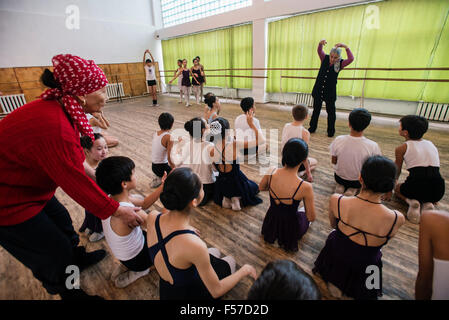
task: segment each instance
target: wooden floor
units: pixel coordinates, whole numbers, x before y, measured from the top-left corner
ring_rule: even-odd
[[[212,203],[197,210],[193,216],[193,224],[200,230],[203,240],[211,247],[217,247],[226,255],[233,255],[239,265],[250,262],[260,274],[267,262],[277,259],[292,259],[310,274],[315,260],[323,246],[331,229],[327,216],[328,200],[335,186],[328,147],[332,139],[325,135],[326,119],[320,118],[319,127],[316,134],[312,135],[310,145],[310,155],[318,160],[318,167],[314,173],[314,187],[317,211],[317,218],[300,243],[300,250],[296,253],[286,253],[275,245],[265,244],[260,234],[262,222],[269,205],[269,198],[267,192],[262,192],[263,203],[254,207],[245,208],[240,212],[224,209]],[[110,149],[110,155],[124,155],[133,159],[137,167],[137,193],[147,195],[151,190],[149,186],[151,179],[151,133],[158,128],[157,119],[160,112],[170,112],[175,118],[174,128],[182,128],[185,121],[203,114],[203,107],[194,105],[189,108],[177,103],[177,99],[166,96],[161,96],[159,102],[161,106],[157,108],[150,107],[151,97],[127,100],[122,103],[111,102],[103,109],[111,124],[109,134],[116,136],[120,139],[120,146]],[[418,226],[407,222],[383,250],[383,299],[413,299],[418,260],[417,256]],[[81,285],[88,293],[101,295],[107,299],[158,299],[158,275],[154,270],[148,275],[124,289],[115,288],[109,278],[114,266],[117,262],[111,254],[104,239],[97,243],[89,243],[85,235],[81,235],[81,241],[88,251],[103,248],[110,252],[105,259],[82,273]],[[49,296],[39,282],[32,276],[31,272],[0,247],[0,299],[58,299],[58,296]],[[394,160],[394,148],[404,141],[397,133],[397,126],[381,125],[376,122],[366,130],[366,136],[378,142],[384,155]],[[256,114],[263,128],[282,130],[284,123],[291,121],[291,112],[258,104]],[[439,150],[442,175],[447,179],[449,175],[449,134],[430,130],[424,137],[434,142]],[[58,190],[56,195],[70,212],[76,231],[80,226],[84,217],[84,210],[62,191]],[[245,299],[252,282],[251,278],[246,278],[225,296],[225,299]],[[227,118],[233,127],[233,120],[241,111],[239,105],[222,103],[221,116]],[[242,164],[242,171],[251,179],[258,183],[261,178],[258,165]],[[347,119],[338,119],[336,125],[336,135],[348,134]],[[405,213],[406,206],[396,201],[385,203],[390,207]],[[312,276],[317,282],[325,298],[330,298],[325,285],[318,277]],[[449,191],[440,203],[439,209],[449,210]],[[160,201],[154,207],[160,209]],[[406,174],[403,170],[402,181]]]

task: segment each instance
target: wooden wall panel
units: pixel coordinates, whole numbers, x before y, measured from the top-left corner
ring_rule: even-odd
[[[39,66],[37,67],[0,68],[0,91],[4,95],[20,94],[21,93],[25,94],[26,102],[34,101],[46,88],[40,81],[40,77],[46,67],[53,71],[53,67],[47,66]],[[130,63],[106,64],[99,65],[105,74],[111,84],[118,81],[123,83],[125,95],[132,96],[141,95],[147,93],[144,70],[141,62],[132,62]],[[158,90],[160,93],[160,79],[158,63],[156,61],[155,67],[158,84]]]

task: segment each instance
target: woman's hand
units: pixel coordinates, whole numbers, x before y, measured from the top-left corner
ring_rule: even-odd
[[[255,268],[252,265],[246,264],[241,268],[246,275],[252,277],[255,281],[257,277],[257,275]]]
[[[327,44],[327,41],[324,39],[320,41],[319,44],[323,45],[323,46]]]
[[[118,218],[120,219],[127,225],[132,229],[144,223],[144,220],[136,213],[142,209],[139,207],[128,207],[120,206],[117,210],[113,215],[113,216]]]
[[[170,79],[169,84],[171,84],[173,80],[171,80]]]

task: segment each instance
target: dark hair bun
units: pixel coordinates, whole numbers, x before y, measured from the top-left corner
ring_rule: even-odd
[[[179,207],[180,202],[178,197],[173,193],[168,190],[167,191],[163,191],[160,196],[160,199],[165,208],[169,210],[180,210],[185,209]]]
[[[163,191],[160,196],[160,199],[165,208],[169,210],[176,210],[181,211],[185,209],[191,201],[199,196],[202,185],[199,178],[190,168],[180,167],[171,171],[164,183]]]
[[[44,85],[50,88],[60,88],[60,85],[58,81],[54,78],[54,74],[47,68],[46,68],[41,76],[41,80]]]
[[[384,193],[389,192],[393,190],[395,185],[396,171],[397,169],[395,163],[391,160],[385,157],[381,156],[372,156],[366,159],[362,167],[361,174],[363,181],[367,189],[372,191],[376,193]]]

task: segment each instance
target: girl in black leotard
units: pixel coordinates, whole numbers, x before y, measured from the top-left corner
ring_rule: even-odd
[[[183,300],[181,299],[198,300],[219,298],[234,287],[240,280],[249,275],[256,279],[256,270],[250,265],[246,264],[235,272],[235,261],[230,256],[220,259],[219,250],[213,248],[208,250],[206,243],[199,238],[198,231],[190,223],[190,217],[194,212],[194,208],[201,202],[203,195],[201,183],[197,175],[189,168],[177,168],[170,173],[165,182],[160,198],[162,203],[169,212],[162,214],[155,211],[151,212],[147,219],[147,240],[150,256],[160,276],[160,300],[174,299]]]
[[[262,232],[265,241],[273,243],[277,240],[280,247],[289,251],[298,251],[298,242],[307,231],[311,222],[315,220],[315,210],[313,189],[311,184],[298,177],[298,169],[307,157],[308,153],[308,146],[302,139],[296,138],[292,138],[287,141],[282,151],[282,168],[276,168],[263,177],[259,185],[261,191],[268,190],[270,198],[270,206],[263,221]]]
[[[372,156],[367,159],[362,167],[360,182],[362,186],[362,190],[357,196],[347,197],[337,194],[332,195],[330,201],[329,219],[332,228],[335,228],[329,236],[315,263],[314,273],[318,273],[325,281],[331,284],[330,290],[341,291],[336,293],[342,294],[357,299],[375,299],[382,294],[382,256],[381,249],[396,233],[405,220],[402,214],[389,209],[381,203],[382,195],[393,190],[395,181],[396,169],[394,162],[382,156]],[[379,278],[377,280],[373,278],[367,279],[372,275]],[[368,289],[367,282],[372,284]]]
[[[204,73],[201,68],[197,59],[193,59],[193,64],[194,64],[190,69],[191,72],[193,76],[192,75],[192,80],[193,90],[196,100],[196,104],[199,104],[199,102],[201,94],[201,87],[204,82]]]

